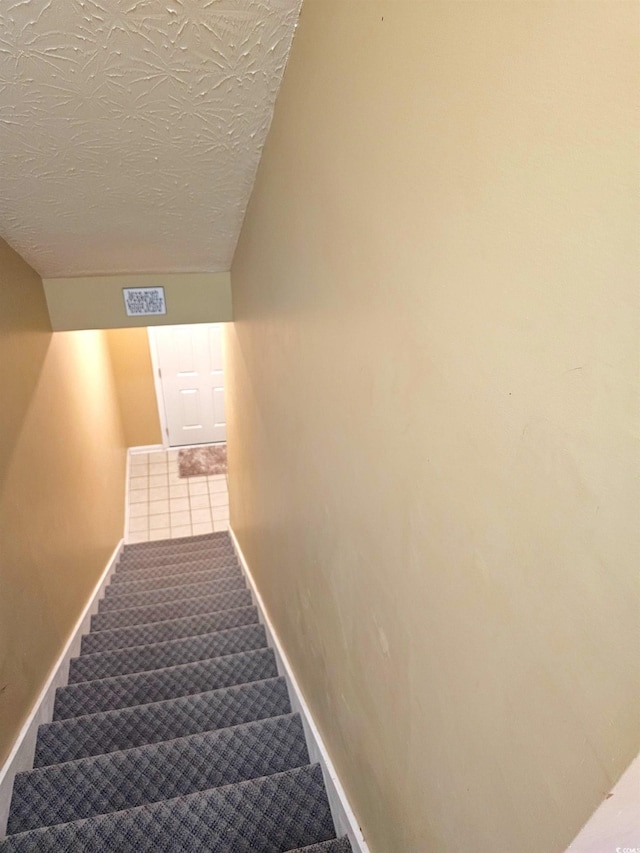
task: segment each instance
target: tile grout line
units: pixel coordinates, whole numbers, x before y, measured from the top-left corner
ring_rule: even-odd
[[[199,478],[183,478],[186,482],[177,482],[177,457],[169,458],[170,451],[162,450],[138,455],[130,475],[145,481],[136,483],[141,489],[131,491],[144,491],[146,500],[132,500],[130,510],[134,506],[144,506],[144,512],[134,510],[131,516],[132,523],[127,530],[128,541],[152,541],[162,538],[175,538],[187,535],[196,535],[228,529],[228,479],[226,475],[206,476]],[[166,515],[166,524],[161,527],[151,527],[151,520],[154,515]],[[151,503],[164,503],[164,510],[151,514]],[[171,509],[171,500],[185,501],[181,509]],[[172,487],[184,487],[184,494],[172,495]],[[217,479],[225,480],[222,488],[212,488]],[[178,523],[173,523],[174,517],[183,512],[188,514],[186,519],[183,515]],[[162,481],[151,484],[151,477],[162,477]],[[163,496],[150,494],[155,489],[160,489]],[[206,497],[206,506],[196,506]],[[202,517],[205,510],[207,520],[203,522]],[[196,479],[200,488],[193,488]],[[198,514],[200,521],[195,521],[194,514]],[[134,531],[131,527],[141,528]]]

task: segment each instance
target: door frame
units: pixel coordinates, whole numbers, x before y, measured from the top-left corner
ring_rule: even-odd
[[[154,330],[155,326],[148,326],[147,330],[152,367],[157,406],[162,438],[162,445],[165,450],[169,448],[169,433],[167,420],[164,394],[159,364],[159,358],[156,338]]]

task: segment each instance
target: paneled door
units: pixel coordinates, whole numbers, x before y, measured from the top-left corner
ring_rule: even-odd
[[[195,324],[186,325],[150,327],[162,399],[158,404],[164,407],[164,422],[168,445],[175,446],[226,441],[224,397],[222,342],[222,324]]]

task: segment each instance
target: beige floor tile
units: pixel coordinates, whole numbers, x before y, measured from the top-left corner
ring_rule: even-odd
[[[173,528],[191,524],[191,516],[189,511],[183,511],[179,512],[171,512],[170,516],[171,526]]]
[[[171,497],[169,501],[170,509],[171,512],[184,511],[188,511],[190,508],[189,497],[181,497],[175,498]]]
[[[225,474],[206,477],[179,478],[179,447],[168,451],[155,451],[143,454],[131,454],[129,458],[129,526],[126,541],[130,542],[157,541],[161,539],[207,534],[215,530],[228,530],[228,482]]]
[[[184,483],[177,484],[169,484],[169,493],[171,498],[187,497],[189,493],[188,486]]]
[[[190,495],[208,495],[209,491],[207,482],[190,482],[188,488]]]
[[[211,521],[212,517],[210,508],[207,507],[206,509],[191,509],[191,520],[193,524],[200,523],[206,523]]]
[[[149,501],[151,502],[159,500],[168,500],[169,496],[169,486],[157,486],[149,489]]]
[[[196,495],[190,495],[189,502],[190,500],[190,506],[192,511],[197,509],[210,508],[210,500],[208,494],[198,494]]]
[[[149,504],[145,501],[131,504],[129,508],[129,517],[131,518],[146,517],[149,513]]]
[[[137,532],[135,533],[131,533],[126,537],[126,541],[131,544],[135,543],[148,541],[148,536],[147,532]]]
[[[213,524],[210,520],[208,523],[194,523],[192,526],[193,531],[193,535],[202,535],[210,533],[214,531]]]
[[[136,464],[140,465],[144,464],[148,464],[149,458],[149,453],[131,453],[129,458],[131,464]]]
[[[171,539],[171,532],[170,528],[163,528],[156,530],[150,530],[148,536],[148,541],[156,541],[164,539]]]

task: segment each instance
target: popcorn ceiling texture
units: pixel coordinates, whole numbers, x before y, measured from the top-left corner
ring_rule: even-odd
[[[133,0],[127,3],[117,0],[7,0],[0,8],[0,232],[41,275],[48,277],[126,272],[225,271],[229,269],[297,21],[301,0]]]

